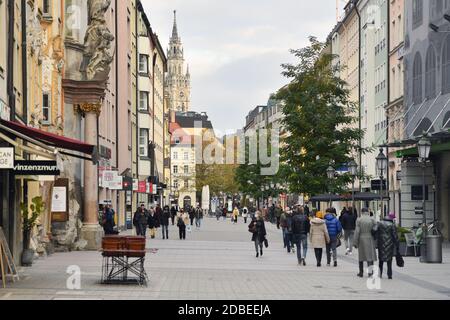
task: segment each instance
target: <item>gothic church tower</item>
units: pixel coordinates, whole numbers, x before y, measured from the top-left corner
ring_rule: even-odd
[[[170,111],[189,111],[190,107],[190,77],[189,66],[187,67],[186,74],[184,68],[184,52],[181,40],[178,34],[176,16],[176,11],[174,11],[174,21],[172,33],[169,44],[169,47],[167,51],[168,63],[168,71],[166,77],[165,89],[168,96],[169,108]]]

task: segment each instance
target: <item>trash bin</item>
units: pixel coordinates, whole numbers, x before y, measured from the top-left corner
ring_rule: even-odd
[[[442,236],[438,235],[428,235],[426,238],[426,245],[427,249],[426,256],[427,263],[442,263]]]

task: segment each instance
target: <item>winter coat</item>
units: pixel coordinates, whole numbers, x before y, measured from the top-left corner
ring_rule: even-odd
[[[376,228],[376,221],[368,215],[364,214],[363,216],[356,221],[356,228],[354,238],[354,244],[355,248],[358,248],[359,260],[360,262],[365,261],[372,262],[377,260],[375,245],[376,245],[375,240],[372,235],[372,230]]]
[[[219,208],[217,208],[216,211],[216,217],[220,217],[222,214],[222,210]]]
[[[388,261],[392,259],[398,250],[399,246],[399,241],[395,225],[392,220],[385,219],[379,223],[378,221],[376,234],[379,257],[380,261]]]
[[[306,215],[302,214],[298,214],[293,217],[292,222],[292,231],[294,235],[295,236],[306,235],[311,232],[310,231],[310,222]]]
[[[155,221],[155,228],[159,228],[161,224],[162,214],[162,209],[159,207],[158,206],[155,210],[155,215],[154,213]]]
[[[234,209],[233,212],[233,217],[236,219],[239,215],[239,210],[238,209]]]
[[[167,208],[165,208],[162,213],[160,220],[160,224],[163,226],[168,226],[169,224],[169,220],[171,215],[169,209]]]
[[[149,214],[147,210],[141,211],[140,207],[135,213],[133,219],[133,225],[135,226],[140,225],[146,227],[148,224],[148,220]]]
[[[148,221],[148,228],[151,229],[152,229],[156,227],[156,223],[154,213],[153,214],[149,213],[147,221]]]
[[[197,219],[203,219],[203,212],[201,208],[196,208],[194,211],[194,217]]]
[[[248,210],[245,206],[242,211],[242,216],[243,218],[247,218],[248,216]]]
[[[266,232],[264,220],[263,219],[259,219],[255,221],[250,222],[256,224],[256,232],[253,233],[252,237],[252,241],[256,241],[263,242],[266,236]]]
[[[280,226],[282,229],[286,229],[287,227],[287,215],[286,213],[282,213],[281,217],[280,218]]]
[[[317,218],[311,219],[310,238],[311,246],[314,248],[325,248],[326,244],[330,242],[330,238],[327,229],[326,225],[324,220]]]
[[[346,211],[341,216],[339,220],[340,220],[342,227],[345,230],[355,230],[356,226],[357,215],[355,214],[351,214],[350,212]]]
[[[325,215],[325,220],[327,228],[328,233],[330,238],[334,240],[338,237],[336,236],[342,232],[342,227],[340,222],[339,221],[333,214],[329,213]]]
[[[173,206],[170,210],[171,217],[175,217],[177,214],[177,210],[175,206]]]

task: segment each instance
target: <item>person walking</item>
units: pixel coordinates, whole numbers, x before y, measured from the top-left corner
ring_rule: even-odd
[[[190,222],[190,226],[193,226],[194,225],[195,215],[195,210],[193,206],[189,206],[187,210],[187,211],[189,215]]]
[[[238,221],[239,211],[237,207],[234,207],[234,209],[232,213],[232,218],[233,224],[237,224]]]
[[[364,275],[364,262],[368,262],[367,263],[369,270],[369,277],[373,276],[373,267],[374,263],[377,259],[375,245],[375,240],[373,237],[373,230],[376,230],[376,221],[371,217],[368,209],[364,208],[361,212],[361,216],[356,222],[356,226],[354,240],[354,247],[358,249],[359,268],[359,272],[357,276],[362,278]]]
[[[399,253],[399,241],[397,232],[396,227],[394,221],[396,215],[392,213],[387,217],[382,220],[377,225],[376,235],[378,251],[379,265],[380,278],[382,278],[384,264],[386,261],[387,267],[387,271],[388,279],[392,279],[393,274],[392,267],[392,263],[394,255]]]
[[[199,204],[197,204],[197,206],[195,210],[194,211],[195,224],[197,229],[200,229],[202,220],[203,218],[203,210],[201,209]]]
[[[281,214],[280,221],[280,226],[282,230],[282,232],[284,247],[287,251],[289,253],[291,252],[292,234],[292,216],[290,210],[290,208],[287,208],[287,210]]]
[[[280,223],[281,215],[283,211],[280,204],[277,204],[274,210],[275,214],[276,221],[277,227],[277,229],[280,229]]]
[[[244,207],[242,210],[242,216],[244,220],[244,223],[247,224],[247,222],[249,211],[247,207]]]
[[[265,223],[263,218],[260,212],[258,211],[249,226],[249,230],[252,234],[252,240],[255,244],[256,256],[256,258],[264,256],[263,255],[263,245],[266,239],[266,234]]]
[[[114,210],[110,207],[112,206],[108,204],[107,206],[106,204],[104,211],[103,226],[105,234],[106,235],[116,235],[120,232],[115,231],[114,229],[115,225],[114,216]]]
[[[170,212],[170,208],[167,206],[165,206],[162,212],[161,218],[161,222],[160,223],[162,228],[162,232],[163,240],[168,239],[169,239],[169,232],[168,230],[169,226],[169,222],[171,213]]]
[[[179,229],[179,236],[180,240],[185,240],[186,238],[186,218],[184,213],[182,209],[181,209],[177,216],[177,226]]]
[[[182,213],[182,217],[184,221],[186,226],[186,230],[188,233],[192,232],[192,227],[190,223],[191,219],[190,218],[190,213],[187,211],[182,209],[181,211]]]
[[[156,223],[155,212],[152,208],[149,212],[148,210],[148,222],[147,224],[150,231],[150,235],[151,239],[154,239],[156,236]]]
[[[297,254],[298,264],[301,265],[306,266],[306,261],[305,261],[307,253],[307,241],[308,243],[307,237],[310,231],[310,222],[307,216],[305,215],[303,207],[299,207],[296,211],[296,213],[293,217],[292,222],[292,233],[293,241],[297,248]]]
[[[133,225],[135,226],[136,230],[138,236],[146,236],[146,229],[147,229],[149,213],[148,212],[145,208],[145,204],[141,204],[141,207],[137,209],[137,210],[134,215],[133,220]]]
[[[325,222],[323,219],[323,213],[320,211],[316,211],[315,218],[311,219],[310,240],[311,244],[314,249],[317,263],[317,267],[321,267],[321,265],[323,250],[330,241],[330,239]]]
[[[218,206],[216,209],[215,213],[217,221],[219,222],[220,218],[222,215],[222,208]]]
[[[331,252],[333,256],[334,267],[337,267],[337,244],[339,235],[342,231],[342,227],[340,221],[336,217],[332,208],[328,208],[326,212],[325,219],[327,229],[330,240],[326,246],[327,266],[331,266]]]
[[[355,234],[357,215],[356,210],[351,207],[347,210],[343,211],[339,219],[341,223],[342,227],[344,231],[344,238],[346,247],[346,251],[345,255],[352,255],[353,248],[354,234]]]
[[[226,220],[227,216],[227,210],[226,206],[223,206],[222,211],[222,216],[224,221]]]
[[[172,205],[172,206],[170,210],[172,226],[175,224],[175,219],[179,210],[177,207],[179,206]]]

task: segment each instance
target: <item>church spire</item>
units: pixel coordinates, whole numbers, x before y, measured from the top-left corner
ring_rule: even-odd
[[[172,11],[174,12],[174,20],[172,34],[172,38],[174,39],[178,39],[177,20],[176,22],[176,10]]]

